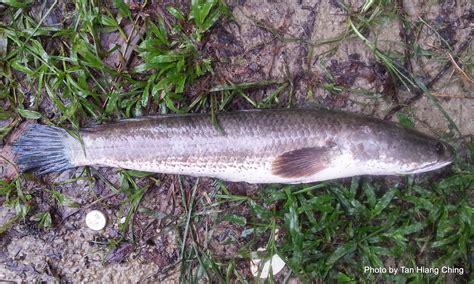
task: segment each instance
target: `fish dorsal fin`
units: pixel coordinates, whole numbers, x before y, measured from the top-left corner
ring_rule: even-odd
[[[331,148],[332,147],[307,147],[286,152],[274,159],[272,163],[272,173],[278,176],[288,178],[298,178],[310,176],[315,174],[326,168],[328,163],[328,154]]]

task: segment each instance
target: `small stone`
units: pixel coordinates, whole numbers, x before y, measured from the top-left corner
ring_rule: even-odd
[[[93,211],[88,212],[85,219],[86,223],[87,226],[91,229],[97,231],[101,230],[105,228],[107,222],[106,217],[101,211],[97,210],[91,210]]]

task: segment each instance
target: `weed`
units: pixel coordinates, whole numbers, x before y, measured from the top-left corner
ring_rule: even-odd
[[[49,212],[41,212],[34,215],[29,219],[36,222],[38,222],[38,227],[41,229],[45,229],[49,228],[52,224],[52,220],[51,215]]]

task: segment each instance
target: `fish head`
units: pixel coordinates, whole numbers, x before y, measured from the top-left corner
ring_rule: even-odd
[[[408,129],[393,123],[379,123],[364,127],[351,137],[352,141],[360,141],[353,143],[353,157],[358,157],[354,159],[363,162],[354,164],[358,167],[361,167],[366,174],[385,175],[399,175],[414,174],[436,170],[452,163],[455,157],[455,152],[453,147],[446,143],[413,129]]]
[[[407,130],[406,134],[401,136],[398,142],[399,144],[398,150],[391,153],[394,159],[398,159],[400,162],[399,174],[413,174],[431,171],[441,168],[450,164],[455,160],[455,151],[453,147],[448,144],[414,130]]]
[[[454,148],[450,145],[446,143],[439,141],[430,141],[422,147],[418,147],[418,153],[414,157],[418,160],[411,162],[411,167],[407,168],[405,174],[413,174],[431,171],[444,167],[450,164],[454,161],[455,156],[455,152]]]

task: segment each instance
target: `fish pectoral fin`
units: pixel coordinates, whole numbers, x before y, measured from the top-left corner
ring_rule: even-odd
[[[331,147],[309,147],[307,148],[303,148],[286,152],[274,159],[272,163],[272,173],[278,176],[288,178],[298,178],[310,176],[315,174],[326,168],[328,163],[328,158]]]

